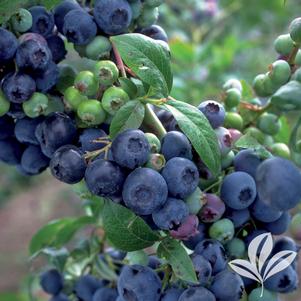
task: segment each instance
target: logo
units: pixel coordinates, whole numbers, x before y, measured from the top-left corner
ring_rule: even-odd
[[[247,260],[237,259],[229,262],[230,267],[237,273],[242,276],[256,281],[260,283],[262,287],[261,293],[261,297],[263,296],[264,288],[264,282],[269,278],[287,268],[293,262],[297,255],[297,252],[286,250],[287,251],[282,251],[274,255],[270,258],[271,253],[273,248],[273,239],[271,233],[264,233],[254,238],[251,242],[248,248],[248,253],[249,261]]]

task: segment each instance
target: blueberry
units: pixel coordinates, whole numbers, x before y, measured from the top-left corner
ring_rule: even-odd
[[[31,175],[36,175],[41,173],[42,172],[48,167],[49,163],[49,158],[46,157],[42,152],[39,146],[29,145],[25,150],[22,155],[21,162],[21,166],[23,170],[27,173]]]
[[[86,163],[82,153],[78,148],[72,145],[65,145],[56,150],[51,159],[50,164],[50,169],[53,176],[59,180],[66,183],[71,184],[76,184],[82,180],[85,174],[86,167]]]
[[[5,115],[5,116],[0,117],[0,140],[3,140],[14,136],[14,130],[15,124],[13,119]]]
[[[284,251],[289,251],[298,252],[300,247],[299,247],[293,239],[287,236],[283,236],[275,241],[272,253],[273,255],[279,252]]]
[[[41,274],[40,279],[40,284],[43,290],[47,293],[52,295],[56,295],[61,292],[61,291],[63,288],[63,278],[61,274],[58,270],[54,269],[51,269]]]
[[[116,299],[118,296],[117,290],[112,288],[104,287],[99,289],[94,293],[92,301],[116,301]]]
[[[184,200],[188,207],[190,215],[191,214],[198,214],[201,209],[204,205],[206,201],[203,193],[199,187],[197,187],[195,191],[187,197]]]
[[[224,202],[216,195],[207,193],[203,195],[205,205],[202,208],[199,214],[201,221],[206,223],[210,223],[214,222],[218,220],[222,217],[224,213],[226,208]]]
[[[28,118],[25,118],[18,120],[15,125],[15,131],[14,129],[15,136],[19,142],[24,143],[36,145],[40,145],[35,135],[35,131],[37,126],[41,123],[43,119],[41,118],[33,118],[35,119]]]
[[[152,216],[155,223],[160,229],[165,230],[170,230],[177,229],[183,221],[187,218],[188,214],[189,214],[187,205],[182,200],[173,198],[168,198],[165,204],[160,208],[154,212],[153,212]]]
[[[54,62],[50,62],[45,70],[41,72],[36,73],[34,78],[35,78],[37,90],[43,93],[45,93],[52,89],[58,82],[59,78],[59,68]]]
[[[66,37],[68,41],[73,43],[76,45],[85,45],[89,43],[96,36],[97,32],[97,27],[92,17],[87,13],[81,9],[75,9],[67,13],[64,19],[63,32]]]
[[[14,31],[15,32],[17,32],[22,33],[27,31],[32,27],[33,19],[31,14],[27,9],[21,8],[17,10],[17,11],[15,14],[11,16],[11,24]]]
[[[278,235],[282,234],[288,230],[291,220],[291,214],[290,216],[289,212],[284,212],[281,216],[280,218],[275,221],[269,223],[265,223],[263,224],[263,228],[274,235]]]
[[[43,152],[46,156],[51,157],[56,150],[60,147],[67,144],[72,144],[76,140],[77,136],[77,132],[75,124],[73,120],[67,115],[59,112],[49,114],[44,121],[38,125],[35,133],[40,145]]]
[[[164,156],[166,160],[168,160],[174,157],[181,157],[186,158],[191,160],[192,158],[192,148],[190,143],[188,139],[183,133],[176,131],[170,131],[163,137],[161,151]]]
[[[296,271],[294,270],[292,266],[288,266],[287,268],[277,273],[271,277],[266,280],[264,284],[265,286],[268,290],[277,292],[282,293],[288,293],[292,292],[297,289],[299,280],[298,281],[298,276]]]
[[[192,287],[187,289],[183,292],[178,300],[179,301],[215,301],[216,299],[214,295],[207,289],[203,287]]]
[[[16,119],[16,120],[25,118],[26,116],[25,112],[23,110],[23,105],[21,104],[15,103],[11,103],[10,105],[10,109],[7,113],[7,117],[8,116],[12,118]]]
[[[264,289],[262,293],[262,288],[258,287],[258,288],[252,290],[248,297],[248,301],[259,301],[257,300],[264,301],[277,301],[279,300],[277,294],[271,292],[265,289]]]
[[[244,285],[242,280],[240,276],[234,272],[228,270],[224,270],[216,275],[213,279],[210,289],[211,291],[215,296],[217,300],[221,301],[225,301],[229,300],[234,301],[239,301],[241,298],[243,294],[244,289]]]
[[[225,118],[225,110],[223,106],[219,103],[218,102],[209,100],[209,101],[202,102],[198,107],[199,110],[203,113],[210,123],[213,128],[217,128],[223,125]]]
[[[265,160],[258,168],[256,174],[257,191],[260,198],[270,204],[270,206],[282,211],[288,210],[295,207],[299,203],[301,199],[301,174],[298,168],[291,162],[285,159],[276,157]]]
[[[230,174],[225,177],[222,183],[221,190],[221,198],[230,208],[239,210],[244,209],[251,205],[254,201],[256,197],[256,185],[254,179],[248,174],[244,172],[235,172]]]
[[[230,133],[227,128],[221,127],[219,127],[215,129],[215,131],[218,141],[221,154],[224,158],[231,150],[233,141],[232,142],[232,137]]]
[[[69,11],[80,8],[80,5],[74,0],[64,0],[54,8],[54,16],[55,24],[57,28],[60,33],[63,33],[64,18]]]
[[[48,301],[70,301],[70,300],[67,295],[63,294],[59,294],[54,296]]]
[[[174,287],[170,288],[168,288],[162,295],[160,301],[173,301],[178,300],[180,296],[183,292],[183,289],[178,288]]]
[[[124,0],[113,0],[109,1],[103,0],[95,0],[94,14],[95,20],[98,25],[102,31],[109,35],[114,35],[126,32],[131,22],[132,18],[132,11],[128,1]]]
[[[117,81],[119,74],[119,70],[115,63],[109,60],[102,60],[97,62],[94,68],[94,73],[95,77],[99,79],[100,84],[105,86],[109,86],[113,84]],[[111,104],[112,109],[118,110],[124,103],[124,102],[129,100],[129,97],[126,92],[122,89],[116,87],[112,87],[107,89],[104,93],[102,101],[105,102],[105,94],[107,94],[108,102],[113,102],[114,108]],[[120,102],[120,106],[116,105]],[[110,113],[110,110],[107,112]]]
[[[106,197],[110,196],[119,195],[121,191],[125,179],[125,175],[122,170],[116,163],[101,159],[97,159],[88,165],[85,175],[86,184],[91,192],[96,195]]]
[[[140,130],[129,129],[122,132],[116,136],[112,143],[112,148],[111,146],[113,156],[115,161],[120,165],[127,168],[133,169],[146,163],[148,159],[150,152],[150,146],[148,141],[143,132]]]
[[[167,185],[163,177],[159,173],[152,169],[148,168],[139,168],[130,173],[124,184],[122,195],[125,203],[127,207],[128,207],[136,213],[141,215],[145,215],[152,214],[156,210],[163,206],[167,200],[167,196],[168,192]]]
[[[160,279],[154,271],[148,267],[143,266],[139,265],[135,265],[131,266],[124,266],[121,272],[119,277],[117,286],[119,294],[125,301],[139,300],[150,301],[159,301],[160,299],[161,289],[162,285]]]
[[[52,58],[55,63],[58,63],[64,59],[67,53],[63,39],[59,36],[57,35],[53,35],[47,38],[47,43],[50,50],[52,54]]]
[[[30,30],[32,32],[40,34],[45,37],[46,37],[51,34],[54,28],[54,19],[53,14],[49,12],[42,6],[34,6],[29,9],[29,11],[32,16],[32,26]]]
[[[225,269],[227,264],[227,260],[225,250],[221,243],[216,240],[210,239],[206,239],[197,244],[195,248],[195,253],[201,255],[210,262],[210,263],[212,267],[212,271],[213,275],[216,274]]]
[[[168,39],[167,35],[165,31],[161,26],[155,25],[151,25],[151,26],[141,29],[140,33],[149,37],[155,40],[160,40],[165,42],[168,43]]]
[[[198,229],[199,221],[197,216],[195,215],[189,215],[182,223],[178,228],[170,231],[170,234],[173,238],[181,240],[187,240],[192,237],[196,235],[198,233]]]
[[[5,140],[0,140],[0,161],[2,161],[7,164],[12,165],[16,165],[20,163],[23,151],[23,146],[14,138],[9,138]]]
[[[207,236],[207,227],[205,224],[201,223],[198,225],[197,232],[194,236],[193,236],[188,239],[183,241],[184,245],[191,250],[194,250],[197,244],[204,240]]]
[[[161,122],[166,130],[167,131],[169,132],[170,131],[178,130],[177,125],[177,123],[173,116],[169,111],[161,110],[156,113],[156,114],[158,118]]]
[[[253,150],[249,149],[246,150],[242,150],[238,152],[233,161],[233,166],[234,164],[235,171],[240,171],[245,172],[252,176],[254,179],[256,175],[257,166],[258,167],[262,161],[255,153]]]
[[[177,198],[184,198],[191,194],[197,187],[199,180],[199,174],[197,168],[193,162],[185,158],[175,157],[168,161],[165,167],[162,172],[162,175],[166,181],[168,186],[169,193],[173,196]]]
[[[44,45],[42,46],[47,46],[47,42],[45,38],[41,35],[37,33],[29,32],[24,34],[19,37],[19,42],[22,43],[31,40],[35,41],[35,42]]]
[[[231,258],[235,259],[238,258],[243,258],[245,254],[246,250],[246,248],[245,244],[243,240],[236,238],[231,239],[233,240],[228,241],[225,247],[227,252],[228,257]]]
[[[217,240],[223,243],[223,244],[232,239],[233,239],[235,233],[235,229],[233,224],[231,220],[224,218],[215,222],[210,226],[209,231],[209,237]]]
[[[238,228],[242,226],[247,223],[250,219],[250,213],[249,209],[235,210],[236,209],[227,208],[224,217],[231,220],[235,228]]]
[[[277,221],[275,220],[279,219],[282,214],[282,211],[279,211],[279,210],[272,207],[258,197],[257,197],[255,201],[251,206],[250,211],[253,217],[258,221],[267,223]]]
[[[81,148],[84,151],[89,151],[89,152],[101,149],[106,145],[105,143],[94,141],[97,140],[97,139],[107,137],[107,135],[103,130],[94,128],[89,128],[91,129],[85,129],[79,137],[79,140]]]
[[[0,61],[7,61],[14,58],[18,45],[18,41],[14,34],[7,30],[3,28],[0,28]]]
[[[80,300],[87,301],[91,301],[93,300],[93,296],[96,291],[101,288],[104,287],[104,283],[95,277],[91,275],[84,275],[79,278],[75,284],[74,289],[75,294]]]
[[[15,103],[19,104],[24,102],[30,98],[35,91],[36,89],[36,85],[34,80],[28,75],[21,73],[14,73],[16,74],[11,74],[6,77],[5,78],[2,83],[2,86],[3,92],[8,100],[14,103]]]
[[[192,262],[199,281],[200,285],[204,286],[209,283],[211,276],[212,272],[212,268],[210,262],[202,256],[197,254],[193,254],[195,255],[192,255]]]
[[[29,71],[29,72],[45,70],[48,66],[52,59],[52,55],[50,50],[47,45],[45,45],[33,39],[24,41],[20,44],[16,52],[16,63],[18,68]]]

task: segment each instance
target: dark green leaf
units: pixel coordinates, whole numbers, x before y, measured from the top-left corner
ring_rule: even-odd
[[[135,215],[132,211],[123,206],[117,204],[109,200],[108,199],[105,203],[103,214],[104,229],[108,238],[114,246],[122,250],[127,251],[134,251],[146,248],[152,246],[160,237],[153,231],[150,228],[140,217]]]
[[[251,100],[253,97],[254,96],[252,86],[248,84],[245,80],[241,80],[241,83],[243,88],[242,92],[242,96],[243,100]]]
[[[188,255],[185,249],[179,242],[175,240],[170,238],[165,238],[159,245],[157,251],[158,256],[165,259],[172,267],[173,271],[177,277],[183,280],[188,282],[197,284],[198,282],[194,268],[191,259]]]
[[[177,121],[179,126],[189,139],[197,152],[204,163],[210,170],[215,176],[220,172],[221,156],[216,134],[210,125],[206,117],[195,107],[183,102],[175,100],[169,100],[163,107],[171,112]]]
[[[120,108],[116,114],[113,118],[110,127],[110,137],[113,139],[118,133],[127,129],[133,128],[134,129],[139,128],[143,121],[145,113],[145,107],[141,102],[137,100],[133,100],[128,102]]]
[[[63,272],[67,259],[70,254],[66,248],[57,249],[53,248],[45,248],[47,249],[43,249],[41,253],[46,255],[47,256],[50,263],[56,267],[59,271]]]
[[[122,35],[111,37],[111,40],[116,47],[126,65],[145,83],[149,85],[166,97],[168,96],[172,86],[172,76],[169,53],[158,43],[152,39],[140,34],[125,34]]]
[[[119,82],[121,86],[122,89],[129,95],[130,99],[134,99],[137,95],[138,91],[137,87],[130,79],[121,77],[123,78],[119,78]]]
[[[118,277],[117,276],[117,275],[109,266],[104,260],[97,255],[96,257],[95,264],[95,268],[98,275],[101,279],[104,279],[110,281],[116,281]],[[108,258],[109,260],[111,259],[109,258]]]

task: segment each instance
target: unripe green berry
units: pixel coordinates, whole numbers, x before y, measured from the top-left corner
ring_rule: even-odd
[[[205,204],[205,198],[203,197],[203,193],[199,187],[197,187],[195,191],[190,195],[184,199],[189,209],[189,213],[192,214],[198,214],[199,212]]]
[[[72,86],[65,90],[64,95],[64,100],[67,106],[74,111],[76,111],[77,110],[79,105],[84,101],[88,100],[87,96],[83,95],[79,92],[79,90]]]
[[[144,2],[146,6],[154,8],[155,7],[157,7],[163,4],[164,0],[145,0]]]
[[[112,61],[107,60],[105,61],[101,61],[96,64],[94,69],[94,73],[95,77],[99,79],[99,83],[105,86],[109,86],[116,82],[118,78],[119,72],[118,68],[117,67]]]
[[[277,115],[270,113],[263,113],[259,118],[257,124],[258,127],[263,133],[274,136],[275,135],[279,132],[281,125],[279,118]]]
[[[86,57],[93,60],[97,60],[109,57],[112,46],[109,39],[106,37],[100,36],[96,36],[90,43],[86,45],[85,52]]]
[[[27,10],[23,8],[20,8],[11,18],[11,22],[13,30],[17,32],[22,33],[28,31],[32,26],[32,17],[31,13]]]
[[[76,77],[74,83],[75,88],[77,89],[83,94],[87,96],[93,96],[97,93],[98,87],[98,82],[93,73],[89,71],[81,71]]]
[[[130,4],[132,12],[132,17],[134,20],[138,18],[140,15],[142,11],[143,7],[143,5],[141,1],[139,0],[134,0],[136,1],[132,1]]]
[[[253,289],[251,293],[250,293],[248,297],[248,301],[278,301],[278,298],[277,293],[268,291],[267,289],[263,289],[263,296],[262,293],[262,288],[260,287]]]
[[[255,139],[261,144],[263,144],[265,139],[265,134],[257,128],[255,127],[251,127],[247,128],[244,132],[244,134],[247,134],[251,136]]]
[[[0,117],[3,116],[9,111],[10,107],[10,103],[6,98],[2,91],[0,89]]]
[[[289,28],[290,35],[293,41],[299,44],[300,42],[301,44],[301,18],[297,18],[293,20],[290,25]]]
[[[280,85],[273,81],[269,75],[271,73],[266,73],[265,76],[263,84],[264,92],[266,96],[269,96],[276,92]]]
[[[37,92],[35,92],[28,101],[27,101],[22,104],[23,110],[26,115],[31,118],[34,118],[44,114],[46,112],[48,105],[48,100],[47,96],[41,93]]]
[[[262,97],[266,96],[265,93],[264,88],[265,74],[260,74],[256,76],[253,82],[253,88],[255,92],[258,96]]]
[[[150,154],[150,156],[148,162],[146,163],[146,167],[153,169],[157,171],[161,171],[164,167],[166,163],[166,161],[163,155],[161,154]]]
[[[226,115],[224,123],[224,127],[229,128],[233,128],[238,130],[242,130],[243,128],[243,118],[238,113],[234,112],[227,112]]]
[[[158,137],[152,133],[145,133],[145,137],[146,137],[150,145],[151,153],[159,153],[161,149],[161,143]]]
[[[233,223],[230,219],[224,218],[222,219],[217,221],[213,223],[209,229],[209,234],[210,238],[215,239],[219,241],[224,244],[225,243],[233,239],[235,233],[235,229]]]
[[[301,50],[298,50],[298,51],[295,58],[295,64],[299,66],[301,66]]]
[[[241,82],[239,80],[235,79],[229,79],[229,81],[228,79],[224,85],[223,84],[223,89],[226,91],[230,89],[234,88],[240,91],[241,93],[243,89]]]
[[[226,156],[222,157],[222,159],[221,164],[223,169],[226,169],[232,165],[234,157],[235,157],[235,153],[232,151],[230,151]]]
[[[294,47],[294,43],[290,36],[290,34],[285,34],[278,36],[274,42],[274,45],[275,49],[280,55],[289,56],[292,51]]]
[[[77,114],[80,119],[86,124],[92,126],[98,125],[104,122],[106,118],[106,115],[104,110],[100,101],[92,99],[82,102],[78,107]]]
[[[294,239],[301,240],[301,213],[298,213],[294,215],[291,221],[290,227],[290,231]]]
[[[263,144],[264,146],[271,147],[275,142],[273,136],[269,135],[265,135],[264,141]]]
[[[234,238],[228,242],[225,247],[228,255],[231,258],[243,258],[245,254],[246,250],[246,248],[245,244],[243,240],[236,238]]]
[[[64,104],[63,102],[59,96],[49,95],[48,96],[48,106],[45,112],[44,111],[44,115],[48,115],[55,112],[64,112],[65,109]]]
[[[238,106],[240,102],[242,97],[241,93],[238,89],[234,88],[233,88],[226,90],[225,96],[224,103],[225,101],[226,108],[233,108]]]
[[[129,102],[129,97],[127,93],[122,89],[118,87],[109,87],[104,93],[102,99],[102,104],[105,111],[112,115],[114,115],[128,100]]]
[[[285,158],[286,159],[290,159],[291,154],[290,151],[289,147],[284,143],[276,143],[272,145],[271,145],[270,149],[273,155]]]
[[[292,76],[292,80],[299,81],[297,82],[301,82],[301,68],[298,68]]]
[[[280,86],[283,85],[288,82],[289,79],[291,75],[291,70],[290,66],[287,61],[281,60],[276,60],[271,66],[271,71],[269,72],[269,76],[272,82],[275,84]]]
[[[138,26],[144,28],[144,27],[148,27],[157,22],[159,14],[158,8],[154,8],[144,7],[144,8],[140,16],[137,20],[138,22]]]

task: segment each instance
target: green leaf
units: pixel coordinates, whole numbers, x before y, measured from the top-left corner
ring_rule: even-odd
[[[289,144],[290,149],[294,152],[298,153],[297,145],[298,137],[299,128],[301,127],[301,116],[296,123],[291,133]]]
[[[166,260],[171,266],[176,276],[181,279],[188,282],[197,284],[198,282],[191,258],[188,255],[185,249],[179,242],[175,240],[170,238],[165,238],[159,245],[157,251],[157,255],[162,258]]]
[[[104,259],[97,255],[96,257],[95,264],[95,268],[98,275],[101,279],[104,279],[110,281],[117,281],[117,275],[114,270],[112,270],[109,266],[104,260]],[[110,260],[110,258],[107,259]]]
[[[34,257],[45,248],[59,248],[69,241],[78,230],[86,225],[94,223],[96,219],[86,216],[78,218],[65,218],[57,220],[52,221],[47,224],[40,229],[33,237],[30,243],[29,249],[31,257]]]
[[[129,95],[130,99],[134,99],[137,95],[138,91],[137,87],[130,79],[121,77],[120,79],[119,77],[119,82],[121,86],[122,89]]]
[[[160,238],[156,232],[152,231],[150,227],[145,223],[143,219],[136,215],[130,210],[123,206],[117,204],[110,200],[107,200],[104,207],[103,216],[104,229],[108,238],[114,246],[122,250],[127,251],[134,251],[146,248],[151,246]]]
[[[263,146],[253,137],[249,134],[246,134],[241,137],[235,142],[235,146],[238,148],[247,149],[253,149],[256,154],[260,157],[264,159],[271,157],[273,155]]]
[[[56,267],[59,271],[63,272],[65,265],[70,254],[66,248],[54,249],[56,248],[46,248],[42,250],[41,253],[46,255],[47,256],[50,263]]]
[[[243,88],[242,91],[242,98],[245,100],[251,100],[254,96],[252,86],[248,84],[245,80],[242,80],[240,81]]]
[[[217,137],[214,131],[208,121],[206,117],[195,107],[186,103],[180,101],[174,100],[170,100],[165,104],[161,106],[171,112],[177,121],[178,125],[188,138],[204,163],[210,170],[215,176],[220,172],[221,156],[219,147]]]
[[[280,127],[280,131],[274,137],[275,141],[277,142],[286,143],[284,144],[289,144],[291,129],[290,125],[286,117],[287,116],[281,116],[279,119],[281,125]]]
[[[164,96],[167,97],[172,87],[172,75],[170,63],[170,57],[167,51],[158,43],[154,40],[141,34],[126,34],[122,35],[116,36],[110,38],[120,54],[121,57],[127,66],[145,83],[149,85]]]
[[[133,100],[128,102],[119,109],[113,118],[111,122],[110,129],[110,136],[112,139],[120,132],[130,128],[135,129],[139,128],[143,121],[145,113],[145,107],[141,102],[137,100]]]

